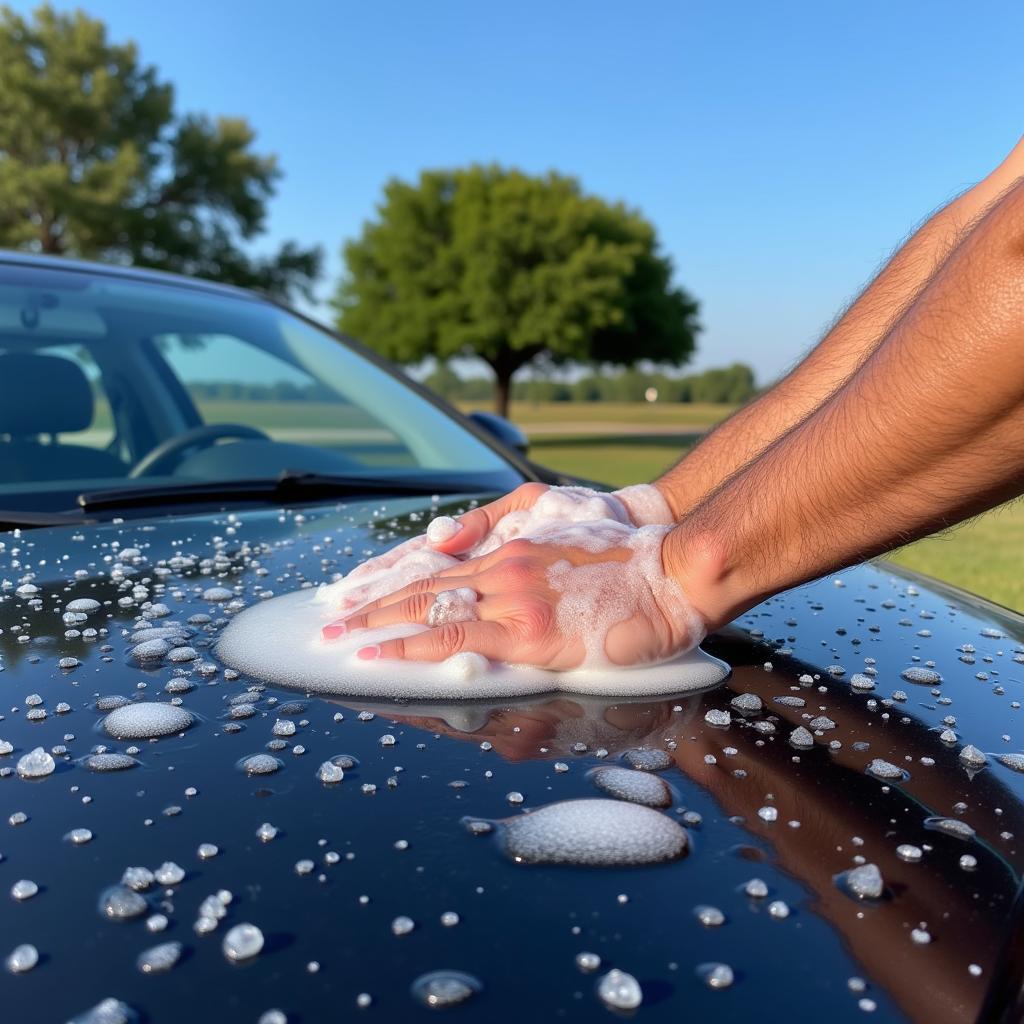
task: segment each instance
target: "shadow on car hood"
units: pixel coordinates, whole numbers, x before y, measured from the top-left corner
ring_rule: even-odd
[[[0,684],[7,695],[0,735],[13,749],[0,759],[0,874],[7,892],[21,879],[38,885],[36,896],[0,900],[0,930],[9,949],[30,942],[40,953],[38,966],[4,982],[4,1019],[21,1022],[66,1020],[111,996],[148,1021],[246,1021],[278,1006],[291,1022],[344,1018],[367,994],[366,1019],[404,1021],[429,1014],[410,989],[415,979],[436,969],[466,972],[481,985],[459,1012],[467,1021],[594,1020],[603,1014],[595,983],[611,967],[633,974],[643,990],[642,1020],[864,1019],[972,1021],[1015,995],[1016,979],[1003,959],[1019,882],[1024,786],[1022,743],[1018,726],[1024,681],[1024,628],[1019,617],[881,565],[866,565],[767,601],[704,645],[734,668],[726,684],[703,694],[647,702],[559,697],[418,706],[321,699],[236,677],[216,662],[215,637],[232,615],[251,602],[330,579],[461,504],[406,500],[158,519],[0,534]],[[593,768],[636,763],[636,750],[664,751],[671,806],[663,812],[688,830],[688,855],[661,865],[603,868],[515,863],[494,835],[471,836],[462,819],[504,819],[560,801],[596,798]],[[179,704],[194,718],[191,727],[159,739],[110,737],[101,709],[121,702]],[[169,860],[185,869],[180,883],[143,885],[144,909],[131,920],[113,920],[101,896],[130,867],[156,868]],[[221,941],[242,921],[259,926],[266,943],[247,964],[228,962]],[[857,899],[834,877],[860,864],[876,864],[885,889],[878,899]],[[165,975],[147,976],[135,966],[140,953],[167,941],[181,943],[181,959]],[[53,754],[55,771],[42,779],[20,779],[16,763],[37,746]],[[87,758],[105,747],[137,762],[121,771],[93,772]],[[316,777],[322,761],[348,757],[343,782],[327,786]],[[716,989],[706,984],[706,964],[729,964],[733,985]],[[280,762],[270,774],[250,775],[238,765],[260,753]],[[709,928],[694,913],[707,904],[720,910],[725,923]],[[602,959],[597,973],[582,973],[575,959],[584,950]],[[986,757],[976,765],[962,759],[968,743]],[[708,711],[729,712],[728,726],[706,721]],[[90,830],[87,843],[65,839],[72,829]],[[256,835],[263,822],[278,829],[270,841]],[[763,881],[765,896],[747,894],[752,878]],[[392,928],[399,916],[414,922],[403,935]],[[146,928],[156,914],[167,919],[162,932]]]

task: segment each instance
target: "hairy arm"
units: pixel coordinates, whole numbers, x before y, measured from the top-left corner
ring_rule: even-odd
[[[712,629],[765,596],[895,547],[992,507],[1024,491],[1024,181],[993,205],[856,372],[815,410],[694,508],[668,537],[663,552],[668,572],[682,584]]]
[[[693,508],[712,490],[810,414],[838,388],[870,357],[899,316],[907,309],[988,208],[1024,174],[1024,138],[991,174],[935,214],[911,236],[811,353],[767,393],[728,419],[656,483],[678,520]]]

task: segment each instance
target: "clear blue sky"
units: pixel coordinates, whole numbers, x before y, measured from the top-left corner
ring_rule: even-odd
[[[136,0],[86,0],[80,6],[108,22],[114,39],[132,38],[177,88],[179,109],[245,115],[258,130],[258,146],[278,154],[286,176],[270,211],[270,238],[322,243],[329,254],[329,284],[340,274],[340,246],[371,215],[388,176],[412,177],[424,168],[493,160],[537,172],[552,168],[578,175],[588,190],[638,206],[655,222],[681,282],[701,300],[704,326],[696,367],[744,359],[767,381],[799,356],[916,222],[995,165],[1024,129],[1024,4],[1017,2],[700,2],[525,0],[499,5],[462,0],[334,2],[325,0],[141,3]]]

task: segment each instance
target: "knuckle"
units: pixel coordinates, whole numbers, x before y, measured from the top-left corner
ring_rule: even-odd
[[[533,570],[529,561],[523,558],[513,558],[504,562],[501,567],[501,576],[503,584],[513,589],[522,589],[532,584],[533,580]]]
[[[466,640],[466,634],[465,625],[460,622],[451,622],[443,625],[436,630],[435,644],[438,651],[449,653],[461,650]]]
[[[517,617],[520,628],[523,634],[530,639],[538,639],[547,635],[553,622],[553,610],[547,602],[540,600],[532,600],[523,604]]]
[[[503,545],[502,551],[503,555],[510,559],[522,559],[528,556],[534,549],[533,543],[525,538],[514,538]]]
[[[433,594],[423,591],[413,595],[406,599],[403,603],[403,612],[409,619],[417,621],[426,617],[433,603]]]

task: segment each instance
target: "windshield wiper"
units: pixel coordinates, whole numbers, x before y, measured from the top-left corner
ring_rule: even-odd
[[[180,504],[254,500],[281,503],[343,497],[366,497],[372,495],[405,496],[420,496],[438,493],[463,493],[474,488],[468,483],[431,477],[407,479],[332,475],[286,470],[275,479],[236,480],[129,487],[83,493],[78,496],[78,506],[90,511],[110,509]]]
[[[79,514],[71,513],[56,513],[25,510],[14,510],[0,509],[0,529],[5,530],[21,528],[32,528],[56,526],[81,525],[90,521]]]

